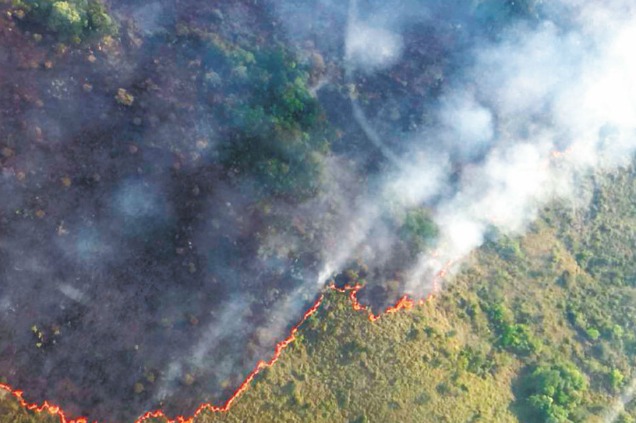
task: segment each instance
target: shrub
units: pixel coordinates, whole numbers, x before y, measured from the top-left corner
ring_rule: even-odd
[[[609,378],[611,387],[616,391],[618,391],[623,384],[624,380],[624,376],[622,372],[620,370],[616,369],[612,369],[610,373],[609,374]]]
[[[599,339],[600,335],[600,333],[596,328],[590,327],[591,328],[587,328],[586,333],[587,337],[593,341],[595,341]]]
[[[539,347],[539,341],[535,338],[527,325],[523,324],[514,323],[512,313],[505,307],[503,303],[497,303],[487,307],[488,317],[493,328],[498,337],[497,341],[500,346],[519,355],[526,355],[537,351]]]

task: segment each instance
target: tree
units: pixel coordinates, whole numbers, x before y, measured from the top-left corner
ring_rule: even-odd
[[[531,374],[526,382],[529,393],[527,400],[529,405],[542,421],[553,423],[567,422],[570,414],[580,403],[583,394],[587,389],[587,382],[584,376],[573,364],[567,363],[563,364],[545,365],[537,367]]]
[[[85,14],[77,8],[77,6],[66,1],[58,1],[53,4],[48,19],[48,24],[49,28],[56,32],[79,36],[82,32],[87,22]]]
[[[36,25],[55,33],[62,38],[69,38],[79,40],[96,35],[112,34],[116,32],[116,28],[112,19],[109,15],[105,6],[101,0],[14,0],[14,7],[23,11],[26,17],[25,22]]]
[[[407,212],[406,216],[400,230],[401,238],[408,244],[410,252],[417,254],[432,246],[435,242],[439,234],[439,230],[429,213],[425,208],[417,208]]]

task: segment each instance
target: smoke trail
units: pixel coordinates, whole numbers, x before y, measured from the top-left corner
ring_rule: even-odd
[[[358,6],[356,0],[351,0],[347,17],[344,64],[346,81],[351,84],[354,71],[358,69],[370,72],[374,70],[389,67],[401,57],[402,41],[398,35],[381,28],[375,28],[359,21],[358,16]],[[380,135],[374,130],[359,104],[356,93],[350,93],[350,100],[354,119],[360,126],[367,137],[393,165],[400,166],[401,160],[382,140]]]

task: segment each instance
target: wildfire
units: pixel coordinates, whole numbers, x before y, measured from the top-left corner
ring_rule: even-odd
[[[212,412],[227,412],[238,397],[246,391],[254,379],[263,369],[273,366],[277,361],[282,353],[294,340],[301,325],[318,310],[324,299],[324,295],[320,295],[310,308],[305,312],[297,324],[292,327],[289,336],[275,346],[274,353],[269,361],[260,360],[253,369],[225,403],[219,406],[215,406],[209,403],[201,404],[191,417],[178,416],[173,419],[168,418],[163,411],[159,410],[146,412],[133,423],[143,423],[150,419],[163,418],[169,423],[193,423],[196,417],[205,411]],[[378,314],[373,314],[369,307],[360,303],[357,297],[358,293],[363,287],[362,285],[345,286],[340,288],[332,284],[330,288],[341,293],[348,293],[353,309],[357,311],[367,312],[369,320],[373,323],[383,315],[395,313],[401,310],[408,310],[417,305],[422,305],[434,295],[430,293],[425,299],[415,300],[406,295],[402,296],[395,304]],[[60,423],[88,423],[88,419],[81,417],[72,419],[66,416],[62,409],[58,406],[45,401],[42,405],[33,404],[26,401],[23,396],[23,392],[5,384],[0,384],[0,390],[4,390],[14,397],[24,409],[38,413],[47,413],[59,418]],[[452,263],[448,263],[437,275],[433,282],[434,293],[438,290],[439,279],[443,278]]]
[[[430,294],[424,299],[416,300],[411,298],[407,295],[402,296],[394,305],[387,308],[382,312],[375,314],[371,311],[369,307],[360,303],[357,297],[358,293],[363,287],[363,285],[355,285],[351,286],[337,287],[334,285],[330,285],[330,288],[341,293],[348,293],[354,310],[359,311],[367,312],[370,321],[374,322],[382,316],[386,314],[392,314],[402,310],[408,310],[417,305],[422,305],[434,295]]]
[[[550,155],[553,160],[559,160],[567,158],[567,156],[571,155],[575,149],[575,145],[571,145],[564,150],[558,150],[556,149],[551,151]]]
[[[86,418],[80,418],[72,420],[67,419],[67,418],[61,409],[57,406],[45,402],[40,406],[28,403],[23,397],[23,392],[19,390],[15,390],[5,384],[0,384],[0,389],[10,393],[10,394],[14,396],[21,406],[26,409],[38,413],[46,412],[52,415],[57,415],[59,418],[61,423],[87,423]]]

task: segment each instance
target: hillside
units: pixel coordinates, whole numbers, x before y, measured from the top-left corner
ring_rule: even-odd
[[[636,119],[636,60],[632,60],[636,9],[629,1],[595,2],[524,0],[235,0],[0,0],[0,423],[70,422],[131,423],[144,412],[146,422],[165,423],[167,416],[193,416],[194,422],[599,422],[636,422],[636,260]],[[44,413],[23,409],[48,400]]]

